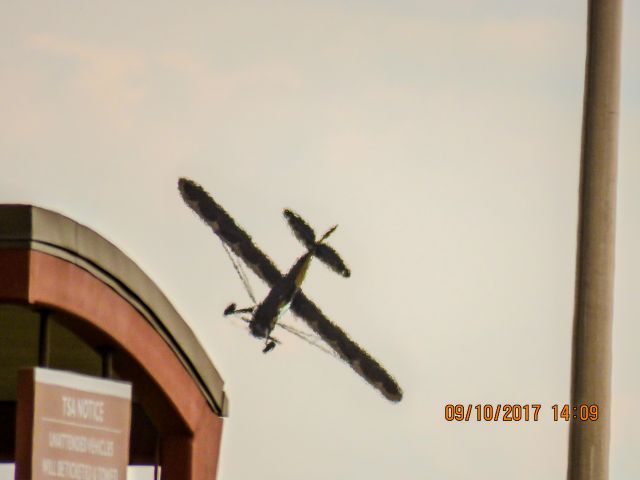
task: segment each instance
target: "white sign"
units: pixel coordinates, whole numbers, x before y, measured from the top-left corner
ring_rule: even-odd
[[[19,391],[31,393],[30,398],[23,398],[19,394],[18,419],[18,439],[16,457],[16,478],[46,479],[103,480],[125,480],[128,461],[131,414],[131,384],[67,372],[38,368],[20,372]],[[32,430],[28,438],[26,432],[20,432],[21,427]],[[20,464],[29,458],[29,465]],[[31,442],[19,441],[26,438]]]

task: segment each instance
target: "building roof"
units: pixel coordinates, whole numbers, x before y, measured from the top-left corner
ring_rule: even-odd
[[[8,204],[0,206],[0,249],[26,248],[42,252],[71,262],[92,274],[115,290],[140,312],[164,339],[197,382],[211,406],[219,415],[226,416],[228,412],[228,400],[223,389],[224,381],[188,325],[153,281],[122,251],[99,234],[61,214],[35,206]]]

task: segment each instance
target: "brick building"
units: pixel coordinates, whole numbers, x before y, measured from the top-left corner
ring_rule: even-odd
[[[38,207],[23,205],[0,205],[0,462],[15,462],[16,380],[19,368],[39,366],[125,380],[133,383],[133,402],[130,457],[130,465],[159,465],[162,478],[175,480],[198,479],[214,480],[217,471],[223,420],[228,408],[221,377],[190,329],[156,285],[135,263],[112,244],[90,229],[64,216]]]

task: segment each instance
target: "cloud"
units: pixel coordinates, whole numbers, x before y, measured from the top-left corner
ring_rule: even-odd
[[[67,93],[84,96],[87,101],[112,117],[116,124],[128,123],[129,113],[144,99],[144,87],[140,81],[146,70],[146,60],[141,54],[133,50],[106,48],[48,34],[34,34],[26,38],[26,45],[29,50],[43,54],[50,57],[59,64],[62,59],[66,68]]]

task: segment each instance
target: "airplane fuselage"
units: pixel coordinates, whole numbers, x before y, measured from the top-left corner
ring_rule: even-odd
[[[300,289],[306,275],[308,268],[313,257],[314,251],[309,251],[298,259],[281,281],[275,284],[266,297],[256,308],[249,326],[252,335],[259,338],[267,338],[275,326],[278,320],[288,309]]]

